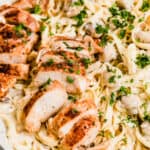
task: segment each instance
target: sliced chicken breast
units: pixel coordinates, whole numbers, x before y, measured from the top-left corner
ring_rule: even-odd
[[[51,61],[53,61],[53,63],[62,63],[66,62],[69,65],[71,65],[75,63],[82,63],[83,65],[82,59],[89,59],[86,57],[82,58],[80,57],[75,53],[70,52],[66,51],[52,51],[48,49],[44,49],[40,51],[38,56],[37,59],[37,63],[40,64],[52,63]]]
[[[14,85],[16,81],[16,77],[14,77],[14,76],[2,73],[0,73],[0,98],[4,97],[7,93],[10,88]],[[1,98],[0,101],[2,100]]]
[[[98,133],[98,131],[100,127],[99,122],[97,118],[97,117],[91,115],[84,117],[80,119],[77,123],[75,123],[71,130],[70,130],[68,134],[67,133],[61,142],[61,149],[66,150],[78,150],[83,147],[85,147],[89,145],[93,142],[96,137]]]
[[[51,122],[51,118],[48,123],[48,129],[49,131],[54,133],[57,136],[61,138],[65,136],[68,133],[75,123],[76,123],[82,118],[88,115],[91,115],[96,116],[98,114],[96,108],[96,107],[92,100],[84,100],[82,101],[77,101],[76,103],[72,103],[67,106],[60,111],[53,119]]]
[[[60,36],[56,36],[52,38],[51,41],[50,46],[53,51],[65,51],[75,53],[76,51],[76,54],[80,57],[90,57],[90,54],[87,48],[80,40],[76,40],[72,38],[68,37]]]
[[[41,66],[38,71],[38,72],[33,81],[33,83],[35,86],[39,86],[45,82],[50,78],[53,80],[57,80],[62,83],[65,87],[67,91],[67,92],[72,93],[79,93],[85,91],[88,85],[88,81],[85,75],[85,69],[83,65],[79,64],[75,64],[69,65],[65,63],[61,63],[57,64],[53,64],[49,66]]]
[[[0,15],[1,15],[5,18],[6,22],[6,23],[11,24],[22,24],[32,31],[33,32],[38,32],[40,28],[39,22],[33,17],[32,16],[31,14],[26,11],[19,9],[16,7],[4,5],[0,7]]]
[[[25,64],[27,59],[27,55],[15,53],[0,53],[0,64],[16,64],[20,63]]]
[[[29,35],[27,30],[21,25],[14,25],[4,24],[0,24],[0,53],[16,53],[16,55],[19,54],[28,54],[31,50],[32,49],[34,44],[36,43],[37,39],[38,38],[36,34],[31,32],[30,35]],[[9,57],[8,55],[7,57]],[[5,55],[6,57],[6,54]]]
[[[58,111],[64,104],[67,99],[67,94],[64,87],[57,81],[52,81],[45,89],[35,94],[29,102],[24,109],[25,115],[25,127],[27,131],[31,132],[35,132],[39,130],[41,125],[41,123],[45,122],[48,118]]]
[[[18,79],[27,79],[29,71],[29,65],[25,64],[0,64],[0,73],[2,73],[6,75],[9,75],[14,76]]]

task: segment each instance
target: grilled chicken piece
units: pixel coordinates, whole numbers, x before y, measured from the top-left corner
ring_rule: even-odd
[[[82,118],[88,115],[91,115],[96,116],[97,114],[97,112],[95,104],[90,100],[85,100],[81,101],[77,101],[76,103],[72,103],[67,106],[64,108],[54,117],[52,121],[50,120],[49,119],[48,125],[48,129],[49,131],[54,133],[57,136],[61,138],[65,136],[68,133],[75,123],[76,123]]]
[[[41,123],[45,122],[48,118],[58,111],[64,104],[67,99],[67,94],[63,86],[57,81],[54,81],[47,86],[46,89],[41,91],[34,95],[30,101],[29,102],[24,109],[25,115],[25,128],[30,132],[35,132],[39,130],[41,125]]]
[[[37,0],[20,0],[16,2],[12,5],[15,7],[23,9],[27,9],[31,8],[31,9],[35,7],[37,5],[39,5],[42,10],[43,11],[47,10],[49,2],[49,0],[39,0],[41,1]]]
[[[0,96],[1,98],[4,97],[7,93],[9,89],[10,88],[14,85],[16,81],[16,77],[14,77],[14,76],[2,73],[0,73]],[[3,99],[0,99],[0,101],[1,100]]]
[[[89,145],[93,142],[97,135],[99,128],[100,128],[99,123],[99,122],[96,116],[90,115],[87,116],[82,118],[78,121],[78,122],[74,124],[72,128],[69,132],[69,133],[65,135],[65,136],[61,142],[61,149],[68,150],[78,150],[83,147],[85,147]]]
[[[41,66],[38,70],[38,72],[33,81],[33,85],[38,86],[42,85],[45,82],[50,78],[53,80],[57,80],[62,83],[65,87],[67,91],[67,92],[72,93],[79,93],[85,91],[88,85],[88,81],[85,75],[85,67],[81,64],[75,64],[69,65],[66,63],[59,63],[57,64],[51,64],[50,66],[44,65],[46,66]]]
[[[38,32],[40,28],[40,26],[38,22],[33,18],[31,14],[26,11],[24,11],[15,7],[11,6],[4,5],[0,7],[0,15],[1,15],[5,18],[6,22],[6,23],[13,24],[22,24],[32,31],[33,32]]]
[[[50,45],[51,49],[55,51],[65,51],[74,52],[72,53],[76,52],[77,53],[79,57],[89,57],[89,59],[91,55],[95,53],[102,53],[103,51],[103,50],[98,44],[100,41],[92,39],[90,36],[86,36],[82,39],[76,39],[69,37],[59,36],[55,36],[50,40],[52,41]]]
[[[0,64],[0,73],[4,73],[5,75],[9,75],[14,76],[18,79],[27,79],[29,70],[29,65],[25,64]]]
[[[7,54],[10,53],[17,53],[15,54],[14,55],[21,54],[25,54],[30,52],[33,46],[36,42],[38,37],[37,36],[35,33],[31,33],[29,36],[28,33],[21,24],[21,26],[17,26],[6,24],[0,24],[0,53],[9,58],[13,59],[15,59],[8,55],[12,55],[14,54]],[[21,63],[25,60],[20,60],[20,64]]]
[[[76,40],[72,38],[60,36],[54,36],[56,37],[52,38],[52,41],[50,45],[51,49],[55,51],[66,51],[74,53],[76,52],[79,57],[90,57],[90,53],[89,52],[86,48],[86,47],[80,40]]]
[[[73,63],[82,63],[83,65],[82,58],[78,57],[79,56],[75,54],[77,53],[74,53],[66,51],[51,51],[48,49],[44,49],[40,51],[38,56],[37,59],[37,63],[40,64],[46,64],[51,62],[52,63],[61,63],[65,62],[71,65]],[[84,56],[84,60],[85,58],[87,59],[89,58],[85,57]]]
[[[25,64],[27,59],[27,55],[14,53],[0,53],[0,64],[16,64],[20,63]]]

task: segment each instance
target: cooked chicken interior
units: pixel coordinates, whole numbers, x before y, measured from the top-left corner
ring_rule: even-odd
[[[49,66],[46,65],[39,67],[38,72],[33,81],[33,83],[35,86],[39,86],[45,82],[50,78],[53,80],[57,80],[62,83],[65,87],[67,91],[67,92],[72,93],[79,93],[85,91],[88,85],[88,81],[85,75],[85,67],[83,65],[79,64],[75,64],[69,65],[66,63],[60,63],[56,64],[52,64]]]
[[[67,94],[64,87],[57,81],[53,81],[48,80],[44,85],[40,87],[41,89],[41,91],[35,94],[31,99],[24,109],[25,115],[25,127],[27,131],[31,132],[35,132],[39,130],[41,125],[41,123],[45,122],[49,117],[53,115],[64,105],[66,100],[67,100]]]
[[[53,132],[56,136],[61,137],[63,137],[68,133],[75,123],[76,123],[82,118],[88,115],[90,115],[97,116],[97,112],[96,107],[92,100],[84,100],[80,101],[76,101],[75,103],[72,103],[62,109],[52,120],[50,119],[48,123],[48,128],[49,132]]]
[[[61,148],[65,150],[77,150],[83,147],[85,147],[92,143],[93,141],[96,137],[98,133],[99,127],[100,129],[99,122],[96,116],[89,115],[87,116],[82,118],[76,123],[75,123],[69,133],[65,135],[65,136],[61,143]]]
[[[16,78],[17,77],[8,74],[0,73],[0,97],[4,97],[7,93],[9,89],[10,88],[15,84]],[[2,100],[1,98],[0,101]]]

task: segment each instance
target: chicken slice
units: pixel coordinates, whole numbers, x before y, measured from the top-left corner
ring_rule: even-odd
[[[79,64],[75,64],[69,65],[65,63],[59,63],[57,64],[52,64],[49,66],[41,66],[38,70],[38,72],[33,81],[33,85],[38,86],[39,86],[45,82],[50,78],[53,80],[57,80],[62,83],[65,87],[67,91],[67,92],[72,93],[77,93],[84,92],[86,89],[88,85],[88,81],[85,75],[85,67],[83,65]]]
[[[0,64],[0,73],[4,73],[5,75],[9,75],[14,76],[18,79],[27,79],[28,77],[29,69],[29,65],[25,64]]]
[[[22,10],[12,6],[11,6],[4,5],[0,7],[0,15],[4,17],[6,21],[6,23],[13,24],[22,24],[32,31],[33,32],[38,32],[40,28],[39,22],[33,17],[32,16],[31,14],[26,11]]]
[[[14,53],[0,53],[0,64],[16,64],[20,63],[25,64],[27,59],[27,55]]]
[[[45,65],[43,64],[54,63],[62,63],[66,62],[68,65],[72,65],[74,63],[82,63],[83,65],[82,59],[89,59],[86,57],[82,58],[78,57],[79,56],[75,54],[77,53],[74,53],[66,51],[51,51],[47,49],[44,49],[40,51],[38,56],[37,59],[37,63],[40,64]]]
[[[98,114],[96,108],[95,104],[90,100],[85,100],[81,101],[77,101],[76,103],[72,103],[67,106],[60,111],[53,119],[51,122],[51,118],[48,123],[48,128],[49,132],[53,132],[56,136],[60,137],[60,138],[65,136],[68,133],[75,123],[76,123],[82,118],[88,115],[92,115],[96,116]]]
[[[98,131],[100,127],[99,122],[96,116],[90,115],[87,116],[82,118],[76,123],[74,125],[71,130],[70,130],[68,134],[67,133],[61,142],[61,149],[68,150],[77,150],[81,148],[81,147],[85,147],[89,145],[93,142],[96,137],[98,133]]]
[[[64,104],[67,99],[67,94],[63,86],[57,81],[54,81],[50,83],[50,85],[43,90],[34,95],[30,101],[29,102],[24,109],[25,115],[25,127],[27,131],[31,132],[35,132],[39,130],[41,125],[41,123],[45,122],[48,118],[58,111]]]
[[[16,77],[6,74],[2,73],[0,73],[0,96],[1,98],[4,97],[7,93],[10,88],[14,85],[16,81]],[[1,100],[3,99],[0,99],[0,101]]]
[[[25,26],[19,25],[15,26],[15,25],[4,24],[0,24],[0,54],[1,52],[4,56],[4,52],[6,57],[10,57],[8,53],[18,53],[15,55],[20,54],[25,54],[29,53],[36,42],[38,38],[36,34],[31,32],[29,35],[28,32],[24,27]],[[13,59],[12,57],[11,59]],[[22,60],[21,62],[23,62]]]
[[[90,57],[90,54],[87,48],[80,40],[74,39],[70,37],[58,36],[56,36],[52,38],[51,41],[50,46],[53,51],[66,51],[74,53],[76,52],[76,54],[80,57]]]

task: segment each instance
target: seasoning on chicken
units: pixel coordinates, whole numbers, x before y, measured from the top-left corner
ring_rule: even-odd
[[[2,73],[0,73],[0,98],[4,97],[7,93],[10,88],[14,85],[16,81],[16,77],[14,77],[14,76]],[[1,98],[0,101],[2,100]]]
[[[0,15],[4,17],[6,21],[6,23],[13,24],[22,24],[32,31],[33,32],[38,32],[40,28],[39,22],[32,17],[32,15],[26,11],[22,10],[12,6],[10,6],[4,5],[0,7]]]
[[[25,64],[0,64],[0,73],[2,73],[6,75],[10,75],[16,77],[18,79],[27,79],[28,77],[29,69],[29,65]]]
[[[80,64],[73,64],[69,65],[66,63],[59,63],[57,64],[53,63],[55,64],[46,65],[39,67],[39,68],[38,72],[33,81],[33,83],[35,86],[39,86],[45,82],[50,78],[53,80],[57,80],[62,83],[65,87],[67,91],[67,92],[72,93],[79,93],[85,91],[88,85],[88,81],[85,75],[85,66],[79,63]]]
[[[82,101],[77,101],[76,103],[72,103],[67,106],[64,108],[54,117],[52,121],[50,120],[49,119],[48,125],[48,129],[49,131],[54,133],[56,136],[60,137],[60,138],[65,136],[68,133],[75,123],[76,123],[82,118],[88,115],[91,115],[96,116],[97,114],[96,106],[95,105],[92,100],[84,100]]]
[[[25,115],[25,128],[30,132],[35,132],[39,130],[41,125],[41,123],[45,122],[48,118],[56,113],[64,104],[67,99],[67,94],[63,86],[57,81],[53,81],[53,82],[49,79],[47,83],[42,85],[42,90],[34,95],[24,109]]]
[[[89,116],[86,116],[82,118],[76,123],[74,124],[72,128],[69,132],[69,133],[65,135],[65,136],[61,142],[61,148],[67,150],[77,150],[83,147],[85,147],[91,144],[95,139],[98,133],[99,127],[100,129],[99,122],[96,116],[91,115],[87,115]]]

